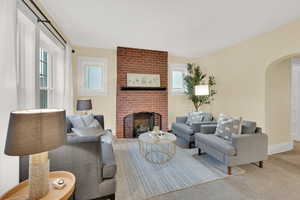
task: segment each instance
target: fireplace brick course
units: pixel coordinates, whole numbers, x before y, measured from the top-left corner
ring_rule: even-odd
[[[117,47],[117,95],[116,99],[117,105],[116,113],[117,117],[116,123],[117,131],[117,138],[124,138],[123,123],[123,118],[129,114],[133,113],[144,112],[154,112],[159,113],[162,117],[162,129],[167,131],[168,121],[168,89],[159,91],[141,90],[128,90],[126,91],[120,89],[127,86],[127,73],[156,74],[160,74],[161,86],[167,88],[168,84],[168,52],[121,47]]]

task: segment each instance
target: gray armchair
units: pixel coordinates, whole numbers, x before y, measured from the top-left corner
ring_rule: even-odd
[[[72,135],[67,135],[67,144],[59,148],[49,152],[50,164],[50,171],[62,170],[72,172],[76,178],[76,192],[75,190],[76,200],[99,199],[108,199],[115,200],[116,180],[115,181],[116,165],[112,145],[101,141],[100,137],[93,136],[83,137]],[[28,178],[28,156],[20,157],[20,182]],[[104,123],[103,116],[99,115],[95,117],[104,129]],[[67,132],[71,132],[72,125],[67,116]]]
[[[213,118],[213,116],[211,121],[204,121],[197,123],[193,123],[190,125],[187,124],[187,116],[178,116],[180,117],[176,117],[176,122],[174,123],[172,123],[172,128],[171,126],[172,133],[176,135],[177,137],[177,142],[182,146],[188,147],[189,148],[193,148],[195,145],[195,139],[194,137],[195,133],[200,132],[202,124],[203,125],[216,124],[216,123]]]
[[[263,161],[267,159],[268,143],[268,139],[267,135],[262,133],[261,128],[255,128],[253,132],[243,132],[243,130],[249,130],[246,126],[256,124],[255,122],[245,121],[242,126],[242,134],[238,135],[232,135],[232,141],[226,140],[215,135],[216,125],[205,125],[201,127],[201,132],[195,134],[195,140],[196,146],[198,149],[199,156],[200,155],[205,152],[226,165],[228,169],[227,173],[231,175],[231,167],[244,164],[259,162],[259,167],[263,169]]]

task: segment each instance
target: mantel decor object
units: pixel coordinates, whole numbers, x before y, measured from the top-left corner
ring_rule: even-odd
[[[64,109],[33,109],[31,110],[23,110],[11,112],[7,134],[5,149],[5,154],[12,156],[21,156],[30,155],[29,164],[29,200],[38,200],[45,196],[49,190],[49,168],[48,151],[62,146],[66,141],[66,122],[65,124],[66,118]]]
[[[127,87],[146,87],[151,88],[160,87],[160,75],[158,74],[141,74],[131,73],[127,73]]]

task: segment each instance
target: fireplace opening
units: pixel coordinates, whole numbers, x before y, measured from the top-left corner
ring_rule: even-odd
[[[161,116],[159,113],[149,112],[140,112],[138,113],[134,113],[130,114],[125,117],[124,118],[124,136],[127,138],[135,138],[139,136],[141,134],[153,130],[154,126],[158,126],[161,130]]]

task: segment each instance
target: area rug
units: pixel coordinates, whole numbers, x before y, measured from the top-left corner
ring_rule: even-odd
[[[114,144],[114,150],[118,169],[117,176],[117,189],[116,193],[117,199],[128,200],[140,200],[145,199],[173,191],[180,190],[197,185],[228,177],[226,166],[214,159],[208,155],[197,156],[197,149],[184,149],[177,146],[176,154],[172,160],[165,164],[161,165],[149,163],[139,152],[139,147],[136,139],[119,139]],[[241,174],[245,171],[235,166],[232,170],[233,175]]]

